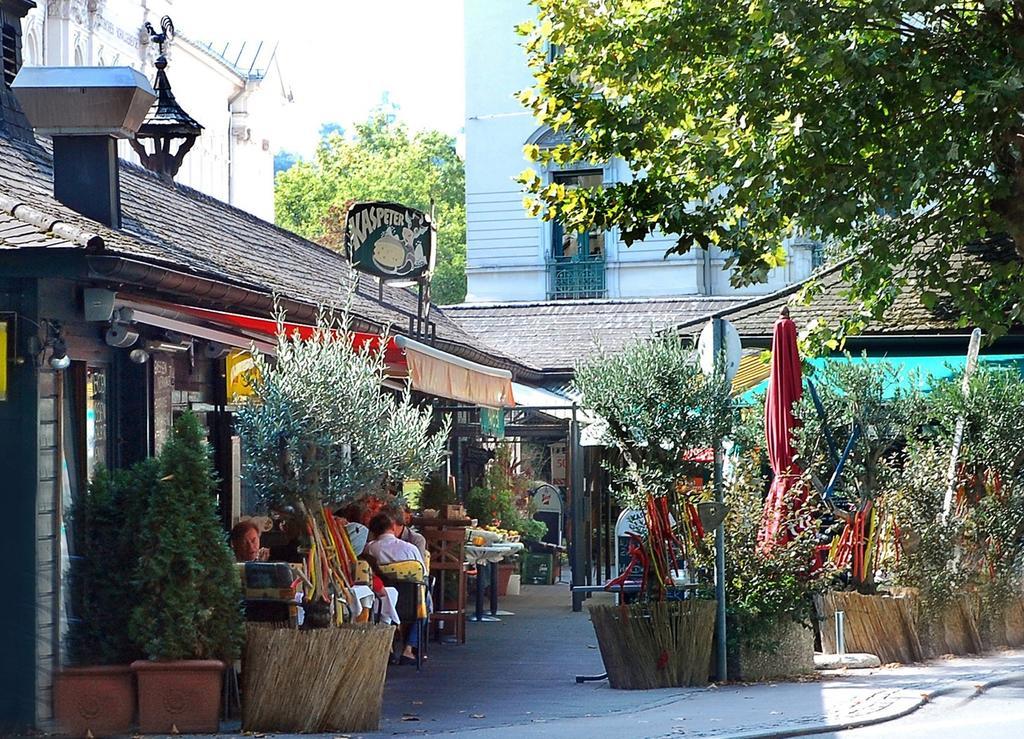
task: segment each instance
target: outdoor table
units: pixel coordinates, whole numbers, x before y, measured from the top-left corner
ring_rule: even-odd
[[[476,565],[478,569],[477,583],[475,601],[475,613],[468,620],[478,622],[496,622],[502,620],[497,616],[498,606],[498,572],[497,563],[503,559],[518,552],[524,548],[524,544],[517,542],[501,542],[483,546],[465,545],[465,561],[469,564]],[[490,572],[490,585],[491,589],[490,602],[491,615],[485,615],[483,611],[483,594],[482,579],[479,574],[480,565],[486,565]]]

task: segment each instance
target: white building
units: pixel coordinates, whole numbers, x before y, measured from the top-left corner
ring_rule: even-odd
[[[535,15],[527,0],[465,0],[467,249],[468,303],[590,298],[622,299],[679,296],[731,296],[770,293],[809,275],[815,255],[811,243],[790,246],[788,265],[770,272],[768,283],[737,289],[730,286],[723,253],[696,249],[685,255],[663,258],[675,239],[670,236],[656,236],[627,248],[615,231],[582,235],[564,234],[560,225],[527,216],[523,206],[523,193],[514,178],[529,165],[522,152],[526,143],[556,144],[554,133],[541,127],[513,95],[533,83],[515,26]],[[567,171],[537,170],[545,180],[584,184],[613,183],[630,178],[630,172],[622,161],[614,160],[595,167],[578,167]]]
[[[274,110],[290,101],[290,94],[282,79],[274,43],[233,44],[196,41],[208,35],[208,29],[178,24],[176,38],[165,48],[169,63],[167,73],[180,106],[205,127],[175,180],[272,222],[274,217],[272,124]],[[24,66],[131,66],[153,80],[156,49],[143,25],[148,21],[159,31],[161,17],[168,13],[176,22],[174,0],[36,0],[37,7],[29,12],[23,27]],[[123,159],[139,161],[125,141],[119,150]]]

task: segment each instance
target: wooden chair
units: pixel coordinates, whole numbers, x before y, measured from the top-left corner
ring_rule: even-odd
[[[420,562],[414,560],[379,565],[378,568],[386,585],[396,588],[398,592],[397,613],[403,624],[419,630],[416,652],[416,669],[421,670],[427,637],[428,612],[426,595],[427,589],[427,574]]]
[[[426,539],[431,564],[430,569],[434,584],[434,612],[429,616],[430,623],[455,622],[455,635],[459,643],[466,643],[466,577],[464,560],[465,552],[465,528],[457,527],[446,528],[424,527],[423,533]],[[454,572],[456,579],[455,593],[447,592],[446,574]],[[448,608],[445,602],[451,600],[454,595],[455,608]]]

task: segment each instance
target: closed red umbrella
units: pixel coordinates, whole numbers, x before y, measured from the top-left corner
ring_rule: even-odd
[[[796,425],[792,410],[802,393],[801,367],[797,345],[797,334],[795,324],[789,317],[789,309],[784,307],[774,326],[770,374],[765,409],[765,423],[767,452],[774,477],[764,506],[758,540],[758,550],[765,554],[776,546],[784,545],[792,539],[794,533],[786,524],[791,512],[800,507],[806,498],[806,490],[800,483],[801,470],[794,462],[794,452],[792,444],[792,432]]]

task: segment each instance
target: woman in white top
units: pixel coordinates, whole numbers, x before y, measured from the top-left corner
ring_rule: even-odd
[[[426,570],[424,559],[417,547],[395,536],[395,522],[388,513],[380,512],[370,520],[368,528],[372,540],[366,544],[364,551],[375,559],[379,566],[398,562],[417,561]],[[409,629],[407,638],[400,661],[404,664],[415,663],[415,649],[419,649],[419,639],[420,629],[417,623]]]

